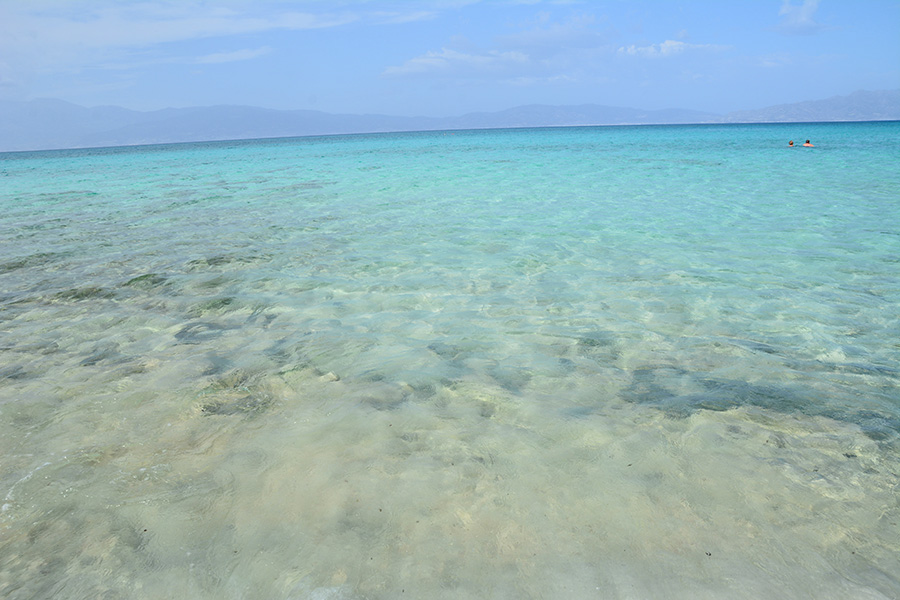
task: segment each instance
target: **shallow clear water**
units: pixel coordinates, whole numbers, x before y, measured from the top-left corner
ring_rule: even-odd
[[[894,598],[900,594],[900,174],[900,123],[542,129],[352,136],[0,155],[0,596],[7,598],[189,597],[198,598]],[[810,137],[816,148],[787,148]]]

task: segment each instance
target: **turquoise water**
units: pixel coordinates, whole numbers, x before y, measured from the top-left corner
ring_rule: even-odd
[[[900,174],[900,123],[615,127],[414,133],[0,154],[0,596],[7,598],[724,598],[892,598],[900,596]],[[809,138],[816,148],[786,147]]]

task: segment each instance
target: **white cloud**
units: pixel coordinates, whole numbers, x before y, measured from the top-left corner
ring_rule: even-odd
[[[794,60],[788,53],[774,53],[765,55],[759,58],[759,65],[765,68],[775,68],[792,65]]]
[[[567,74],[561,74],[548,77],[537,77],[521,76],[508,79],[501,82],[508,85],[522,87],[545,85],[549,84],[553,85],[578,82],[577,78]]]
[[[265,46],[257,49],[246,49],[230,52],[215,53],[197,58],[192,62],[199,64],[214,64],[227,63],[253,59],[272,52],[272,47]]]
[[[66,10],[40,10],[47,3],[23,4],[15,8],[5,7],[0,33],[13,35],[17,44],[50,45],[70,45],[89,48],[108,47],[140,47],[160,43],[281,29],[308,29],[339,26],[357,19],[353,14],[328,14],[322,15],[289,11],[281,11],[264,15],[259,12],[221,8],[209,9],[205,3],[195,1],[179,3],[156,1],[143,3],[81,2],[65,3]]]
[[[596,18],[590,15],[582,15],[576,16],[564,22],[549,22],[549,15],[541,15],[548,17],[540,22],[538,26],[532,29],[498,37],[498,41],[503,45],[509,47],[548,48],[563,50],[567,48],[596,46],[602,43],[601,34],[595,30]]]
[[[604,35],[596,30],[597,19],[591,15],[579,14],[562,21],[553,21],[549,12],[541,12],[519,31],[495,37],[493,47],[479,48],[465,39],[455,39],[449,48],[445,47],[438,51],[431,51],[408,60],[400,65],[388,67],[381,74],[392,77],[415,76],[432,76],[468,78],[494,77],[496,82],[509,85],[561,84],[582,79],[584,70],[590,71],[600,55],[607,56],[615,51],[614,47],[605,46]]]
[[[492,51],[484,53],[465,53],[450,49],[444,48],[440,52],[431,51],[423,55],[406,61],[403,65],[389,67],[382,73],[387,76],[402,76],[441,73],[474,73],[488,71],[493,71],[515,65],[522,65],[528,63],[528,56],[521,52],[513,51],[502,52],[498,51]]]
[[[724,50],[728,48],[727,46],[716,45],[712,44],[692,44],[680,41],[672,40],[667,40],[659,44],[653,44],[646,46],[638,46],[634,45],[619,47],[618,52],[619,54],[636,56],[648,58],[663,58],[677,55],[690,50],[717,51]]]
[[[0,0],[0,97],[32,94],[34,86],[62,75],[76,75],[87,82],[87,71],[119,71],[119,80],[125,80],[124,73],[164,64],[219,64],[253,59],[276,52],[277,48],[243,48],[247,42],[238,37],[281,31],[299,31],[340,27],[354,23],[389,27],[394,25],[436,19],[444,12],[484,1],[480,0],[422,0],[417,2],[356,0]],[[220,40],[223,50],[211,55],[185,46],[193,40]],[[486,65],[512,60],[509,56],[470,56],[469,63]],[[427,66],[428,56],[404,66],[413,70]],[[465,57],[442,56],[447,64],[466,64]]]
[[[810,34],[820,30],[824,27],[815,21],[814,17],[818,8],[819,0],[803,0],[802,4],[798,6],[794,6],[790,0],[785,0],[779,12],[781,19],[778,28],[782,32],[794,34]]]
[[[640,47],[633,45],[626,47],[620,47],[618,51],[621,54],[626,54],[647,57],[664,57],[683,52],[687,45],[685,42],[667,40],[659,44],[654,44],[647,46]]]
[[[433,19],[437,17],[438,13],[434,11],[414,11],[410,12],[379,12],[372,14],[374,21],[384,24],[402,24]]]
[[[88,67],[100,67],[115,64],[117,69],[146,64],[142,51],[161,44],[282,30],[302,30],[337,27],[362,19],[361,13],[346,11],[312,13],[295,10],[296,3],[276,2],[250,2],[243,0],[225,0],[212,6],[206,0],[148,0],[136,2],[124,2],[120,0],[30,0],[12,2],[0,1],[0,56],[4,57],[10,71],[23,74],[75,71]],[[264,53],[257,49],[203,57],[198,62],[222,62],[254,58]],[[328,12],[333,5],[324,4]]]

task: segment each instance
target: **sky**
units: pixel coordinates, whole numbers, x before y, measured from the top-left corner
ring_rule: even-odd
[[[445,117],[532,104],[574,105],[595,104],[645,109],[680,108],[719,113],[846,95],[858,90],[900,89],[900,0],[418,0],[0,0],[0,99],[57,98],[85,106],[115,105],[137,110],[230,104],[339,113]]]

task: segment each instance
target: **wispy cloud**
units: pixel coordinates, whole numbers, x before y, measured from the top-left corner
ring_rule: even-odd
[[[781,32],[789,34],[801,34],[806,35],[811,34],[823,29],[823,25],[815,21],[815,14],[818,8],[819,0],[803,0],[802,4],[797,6],[793,5],[791,0],[785,0],[779,12],[781,19],[777,28]]]
[[[548,77],[537,77],[521,76],[503,80],[502,83],[513,86],[524,87],[554,84],[577,83],[577,78],[567,74],[561,74]]]
[[[196,58],[194,62],[198,64],[215,64],[235,62],[254,59],[272,52],[272,47],[265,46],[260,48],[252,49],[245,49],[229,52],[215,53]]]
[[[549,15],[539,21],[535,26],[516,33],[504,35],[497,38],[498,43],[506,47],[535,48],[552,48],[559,49],[594,46],[602,44],[604,36],[595,29],[599,19],[592,15],[582,14],[561,22],[549,21]]]
[[[249,46],[247,36],[260,36],[277,32],[336,29],[352,24],[389,27],[401,24],[437,19],[444,13],[483,0],[424,0],[420,2],[355,0],[0,0],[0,96],[27,95],[34,82],[60,76],[78,75],[84,83],[89,80],[82,75],[89,71],[118,71],[123,81],[126,73],[168,64],[223,64],[256,59],[279,52],[279,45],[261,47]],[[222,51],[210,54],[208,48],[199,51],[188,45],[201,40],[214,40]]]
[[[82,48],[141,47],[161,43],[283,29],[292,30],[309,29],[339,26],[358,19],[354,13],[318,14],[282,10],[265,12],[232,3],[236,8],[220,7],[211,10],[205,2],[189,1],[178,3],[157,0],[150,2],[134,3],[108,2],[72,2],[61,5],[46,2],[24,3],[15,8],[5,7],[0,33],[12,35],[18,44],[47,45],[70,45]]]
[[[275,1],[253,3],[245,0],[227,0],[212,6],[204,0],[146,0],[142,2],[125,2],[113,0],[30,0],[26,2],[0,2],[0,56],[4,56],[10,71],[35,72],[67,71],[116,63],[120,68],[133,60],[135,65],[146,64],[141,51],[163,44],[267,32],[278,30],[304,30],[339,27],[363,19],[364,13],[324,3],[300,5],[315,8],[320,12],[297,11],[297,4]],[[197,62],[228,62],[261,56],[264,52],[258,49],[210,55]]]
[[[620,76],[621,62],[615,60],[616,55],[650,59],[664,59],[683,54],[706,54],[727,50],[728,46],[695,43],[670,39],[658,44],[618,46],[610,41],[620,34],[607,17],[581,12],[571,13],[564,19],[554,19],[551,12],[537,12],[531,21],[519,24],[518,29],[495,37],[488,47],[475,47],[465,39],[411,58],[401,64],[383,70],[383,76],[394,78],[431,78],[460,83],[488,80],[505,87],[555,87],[593,84],[602,86]],[[676,36],[686,38],[688,33],[682,29]]]
[[[794,59],[789,53],[773,53],[759,57],[759,65],[765,68],[775,68],[788,66],[794,63]]]
[[[439,73],[443,74],[462,71],[470,74],[474,72],[496,71],[512,65],[521,65],[528,62],[528,56],[520,52],[510,51],[505,52],[497,51],[491,51],[483,53],[466,53],[450,49],[444,48],[440,51],[431,51],[421,56],[410,59],[402,65],[389,67],[383,71],[385,76],[402,76]]]
[[[615,49],[607,46],[603,35],[597,29],[598,19],[591,15],[580,14],[561,21],[554,21],[547,12],[541,12],[535,20],[521,25],[520,30],[495,37],[490,48],[477,48],[465,39],[459,39],[438,51],[434,50],[410,59],[400,65],[387,67],[383,72],[383,76],[392,77],[430,76],[476,79],[489,75],[501,84],[519,86],[526,85],[567,83],[579,79],[585,69],[589,69],[597,53],[611,54]]]
[[[438,17],[439,13],[435,11],[430,11],[420,10],[418,11],[386,12],[377,12],[372,14],[372,18],[374,22],[385,24],[402,24],[430,20]]]
[[[694,44],[673,40],[667,40],[661,43],[644,46],[639,46],[633,45],[620,47],[617,52],[622,55],[629,55],[647,58],[664,58],[674,56],[689,51],[697,50],[706,51],[721,51],[729,48],[726,46],[711,44]]]

